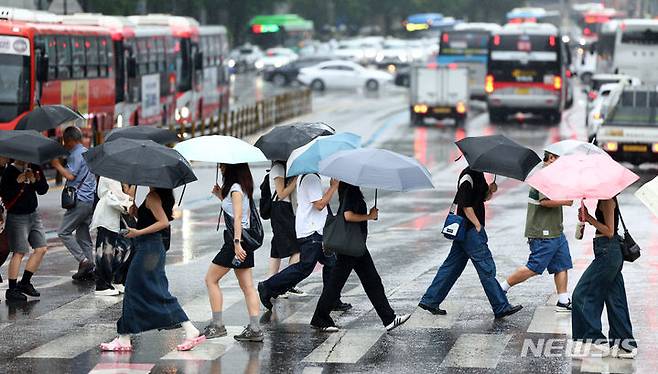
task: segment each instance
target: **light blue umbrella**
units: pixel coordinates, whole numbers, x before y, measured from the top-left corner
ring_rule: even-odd
[[[291,154],[288,160],[288,169],[286,175],[291,176],[314,173],[319,173],[319,162],[337,152],[356,149],[360,147],[361,141],[361,137],[353,133],[345,132],[332,135],[319,137],[307,144],[294,150]]]

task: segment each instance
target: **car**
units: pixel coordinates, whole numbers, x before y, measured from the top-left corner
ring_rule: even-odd
[[[259,47],[251,44],[246,44],[237,48],[230,52],[228,61],[227,62],[229,68],[235,71],[242,72],[253,70],[258,70],[263,69],[259,62],[263,54]]]
[[[336,57],[356,62],[361,62],[365,61],[365,54],[358,41],[340,41],[337,45],[333,51],[333,53]]]
[[[358,88],[363,87],[369,91],[377,91],[381,85],[392,82],[393,76],[389,73],[373,69],[369,69],[351,61],[335,60],[331,60],[310,67],[302,68],[299,73],[298,80],[302,83],[309,86],[314,90],[321,91],[330,88]]]
[[[410,74],[411,68],[408,64],[407,66],[398,68],[395,75],[394,80],[394,84],[397,86],[405,87],[409,87],[410,85]]]
[[[389,65],[398,66],[402,64],[407,64],[411,59],[411,51],[407,42],[397,39],[388,39],[383,42],[382,48],[376,54],[375,61],[378,68],[387,68]]]
[[[611,92],[615,89],[619,89],[621,83],[608,83],[602,85],[597,92],[596,98],[592,102],[591,107],[586,116],[586,123],[589,142],[592,141],[599,128],[603,122],[608,112]]]
[[[277,47],[275,48],[271,48],[266,50],[264,54],[259,60],[263,70],[275,68],[279,68],[291,62],[296,60],[298,56],[295,52],[288,48]]]
[[[590,88],[585,90],[588,99],[587,101],[586,110],[587,114],[591,110],[593,102],[596,98],[598,94],[598,92],[602,85],[610,83],[618,83],[624,81],[628,81],[632,85],[638,85],[641,83],[639,79],[627,75],[621,74],[594,74],[590,80]]]
[[[280,67],[267,69],[263,70],[263,79],[266,81],[271,82],[279,86],[283,86],[288,85],[297,80],[297,77],[301,68],[312,66],[335,58],[332,56],[311,56],[309,57],[302,57],[294,61]]]

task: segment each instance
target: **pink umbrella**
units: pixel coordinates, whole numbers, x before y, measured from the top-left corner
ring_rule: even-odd
[[[537,172],[526,180],[529,184],[552,200],[576,200],[580,199],[603,200],[612,198],[639,179],[637,175],[610,158],[609,156],[600,154],[592,154],[588,155],[578,154],[562,156],[550,165]]]

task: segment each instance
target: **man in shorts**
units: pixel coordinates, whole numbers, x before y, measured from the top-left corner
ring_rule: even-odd
[[[523,282],[532,277],[541,274],[546,270],[553,275],[558,296],[558,300],[555,311],[560,312],[571,312],[571,301],[567,292],[568,278],[567,271],[573,267],[568,243],[563,233],[563,217],[562,206],[572,206],[573,201],[565,200],[551,200],[535,189],[530,187],[525,233],[530,249],[530,254],[526,265],[518,269],[504,281],[500,284],[505,293],[513,286]],[[549,165],[560,157],[545,150],[544,167]]]

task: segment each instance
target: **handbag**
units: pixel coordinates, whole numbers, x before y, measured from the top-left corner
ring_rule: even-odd
[[[248,251],[254,251],[258,249],[262,246],[264,237],[264,232],[261,220],[260,219],[258,211],[255,204],[252,199],[249,199],[250,205],[250,224],[249,228],[242,228],[241,243],[242,248]],[[226,230],[230,236],[230,238],[235,238],[233,220],[231,216],[226,212],[222,210],[226,226]]]
[[[631,236],[625,224],[620,210],[619,211],[619,216],[622,226],[624,230],[624,234],[620,243],[624,261],[633,262],[640,257],[641,253],[641,249]]]
[[[443,226],[442,233],[444,237],[450,240],[462,241],[465,240],[466,234],[466,225],[465,218],[457,214],[457,194],[456,194]],[[458,184],[458,190],[462,183],[467,182],[471,183],[473,186],[473,179],[468,175],[464,175]]]
[[[76,187],[70,186],[66,186],[62,191],[61,200],[61,204],[62,208],[67,210],[72,209],[76,206],[77,202],[77,191],[82,185],[85,181],[89,174],[89,169],[85,175]]]
[[[356,257],[362,256],[367,252],[366,242],[366,238],[359,224],[346,221],[344,215],[344,205],[342,200],[339,205],[339,209],[336,215],[332,214],[330,206],[328,206],[328,214],[323,231],[323,246],[325,251],[329,250],[341,255]]]

